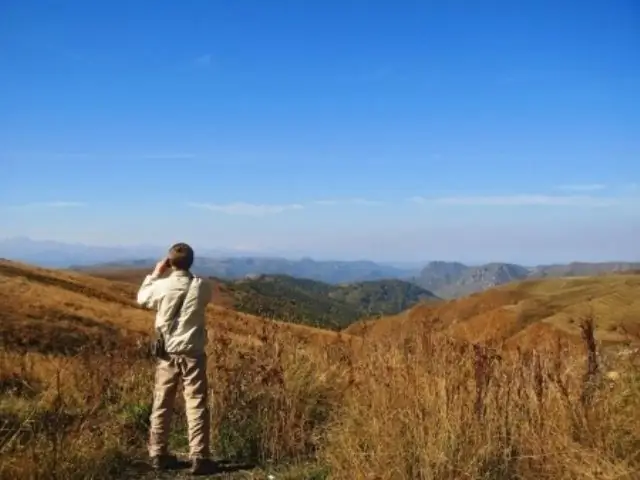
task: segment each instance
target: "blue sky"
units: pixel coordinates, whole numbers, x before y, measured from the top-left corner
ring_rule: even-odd
[[[634,1],[369,1],[91,1],[4,0],[0,5],[0,154],[3,175],[0,202],[0,236],[26,235],[31,237],[105,245],[172,242],[181,238],[198,246],[223,247],[323,258],[545,262],[577,260],[640,259],[640,5]]]

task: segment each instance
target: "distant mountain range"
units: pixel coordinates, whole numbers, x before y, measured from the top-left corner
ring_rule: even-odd
[[[310,258],[294,259],[261,256],[229,250],[199,249],[194,271],[201,275],[234,280],[261,275],[284,275],[335,284],[392,279],[398,279],[412,282],[442,298],[455,298],[506,283],[531,278],[586,275],[592,275],[617,271],[640,270],[640,263],[620,262],[587,263],[583,262],[533,266],[526,266],[509,263],[489,263],[477,266],[466,265],[458,262],[434,261],[428,263],[423,267],[405,264],[393,265],[364,260],[358,261],[318,261]],[[0,257],[51,267],[68,268],[79,270],[113,268],[151,268],[166,249],[154,246],[120,247],[102,247],[33,240],[26,238],[0,240]]]
[[[284,275],[333,284],[343,284],[379,280],[396,279],[411,282],[433,293],[441,298],[456,298],[510,282],[532,278],[592,275],[633,270],[640,270],[640,263],[624,262],[614,262],[592,263],[576,262],[565,264],[543,265],[528,267],[511,263],[487,263],[483,265],[472,266],[457,262],[448,262],[438,261],[430,262],[422,269],[403,269],[368,261],[317,261],[307,258],[296,260],[281,258],[242,257],[236,258],[200,258],[196,259],[194,271],[201,275],[234,280],[262,275]],[[83,267],[79,266],[72,267],[77,270],[137,268],[150,268],[156,263],[156,259],[148,259],[123,262],[113,262]]]
[[[543,265],[531,267],[508,263],[489,263],[478,266],[470,266],[455,262],[434,261],[427,264],[422,270],[418,276],[411,280],[417,284],[443,298],[454,298],[485,290],[498,285],[530,278],[535,278],[569,276],[588,276],[606,273],[627,271],[640,269],[640,263],[624,262],[611,262],[595,263],[575,262],[564,264]]]
[[[245,278],[250,275],[271,274],[280,274],[332,283],[341,283],[396,278],[411,278],[420,272],[420,265],[404,266],[396,266],[364,260],[360,261],[317,261],[310,258],[294,259],[271,256],[262,256],[257,253],[235,251],[230,249],[198,249],[194,269],[202,275],[231,279]],[[0,240],[0,257],[52,268],[68,268],[79,270],[98,268],[141,268],[152,267],[162,255],[166,253],[166,247],[144,245],[128,247],[106,247],[48,241],[38,241],[23,237]]]
[[[579,262],[528,267],[516,264],[495,262],[476,266],[471,266],[456,262],[434,261],[429,263],[421,270],[407,270],[367,261],[316,261],[309,259],[293,260],[278,258],[245,257],[235,258],[201,258],[196,260],[194,271],[201,275],[229,279],[239,279],[262,275],[285,275],[293,277],[314,280],[331,284],[344,284],[357,282],[392,279],[402,280],[413,283],[431,292],[443,299],[456,298],[510,282],[533,278],[568,276],[585,276],[634,270],[640,270],[640,263],[624,262],[585,263]],[[151,268],[156,260],[149,259],[124,262],[114,262],[84,267],[76,266],[75,270],[138,268]]]
[[[319,281],[332,284],[348,283],[388,279],[398,279],[411,278],[419,273],[419,269],[408,270],[369,261],[318,261],[308,258],[296,260],[268,257],[229,257],[219,258],[197,257],[194,263],[193,271],[204,276],[210,276],[228,279],[241,279],[261,275],[285,275]],[[110,268],[114,269],[151,267],[157,262],[156,258],[127,261],[106,262],[92,265],[73,265],[69,267],[76,270],[88,270]]]
[[[133,259],[156,259],[166,252],[166,248],[152,245],[116,246],[98,246],[79,243],[68,243],[44,240],[34,240],[27,237],[14,237],[12,238],[0,239],[0,257],[51,268],[66,268],[72,265],[82,266],[110,262],[129,262]],[[198,253],[207,256],[225,256],[238,253],[229,249],[209,249]],[[242,252],[247,256],[251,253]]]

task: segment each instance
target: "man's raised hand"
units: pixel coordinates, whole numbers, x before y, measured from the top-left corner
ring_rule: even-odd
[[[162,259],[156,264],[153,274],[155,276],[161,276],[166,272],[169,267],[168,257],[166,257]]]

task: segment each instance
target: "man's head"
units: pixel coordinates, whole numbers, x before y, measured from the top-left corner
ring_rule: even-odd
[[[176,243],[169,249],[168,258],[170,266],[176,270],[184,270],[186,271],[190,269],[194,260],[194,253],[192,248],[187,243]]]

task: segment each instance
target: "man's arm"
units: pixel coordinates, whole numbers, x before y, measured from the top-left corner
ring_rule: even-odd
[[[144,307],[157,310],[157,308],[161,299],[159,285],[160,278],[168,267],[168,263],[166,257],[157,263],[152,273],[146,276],[141,285],[137,295],[137,300],[138,304]]]
[[[158,284],[159,276],[154,273],[146,276],[139,289],[137,295],[137,301],[140,306],[151,309],[157,309],[161,297],[157,294],[159,293]]]

